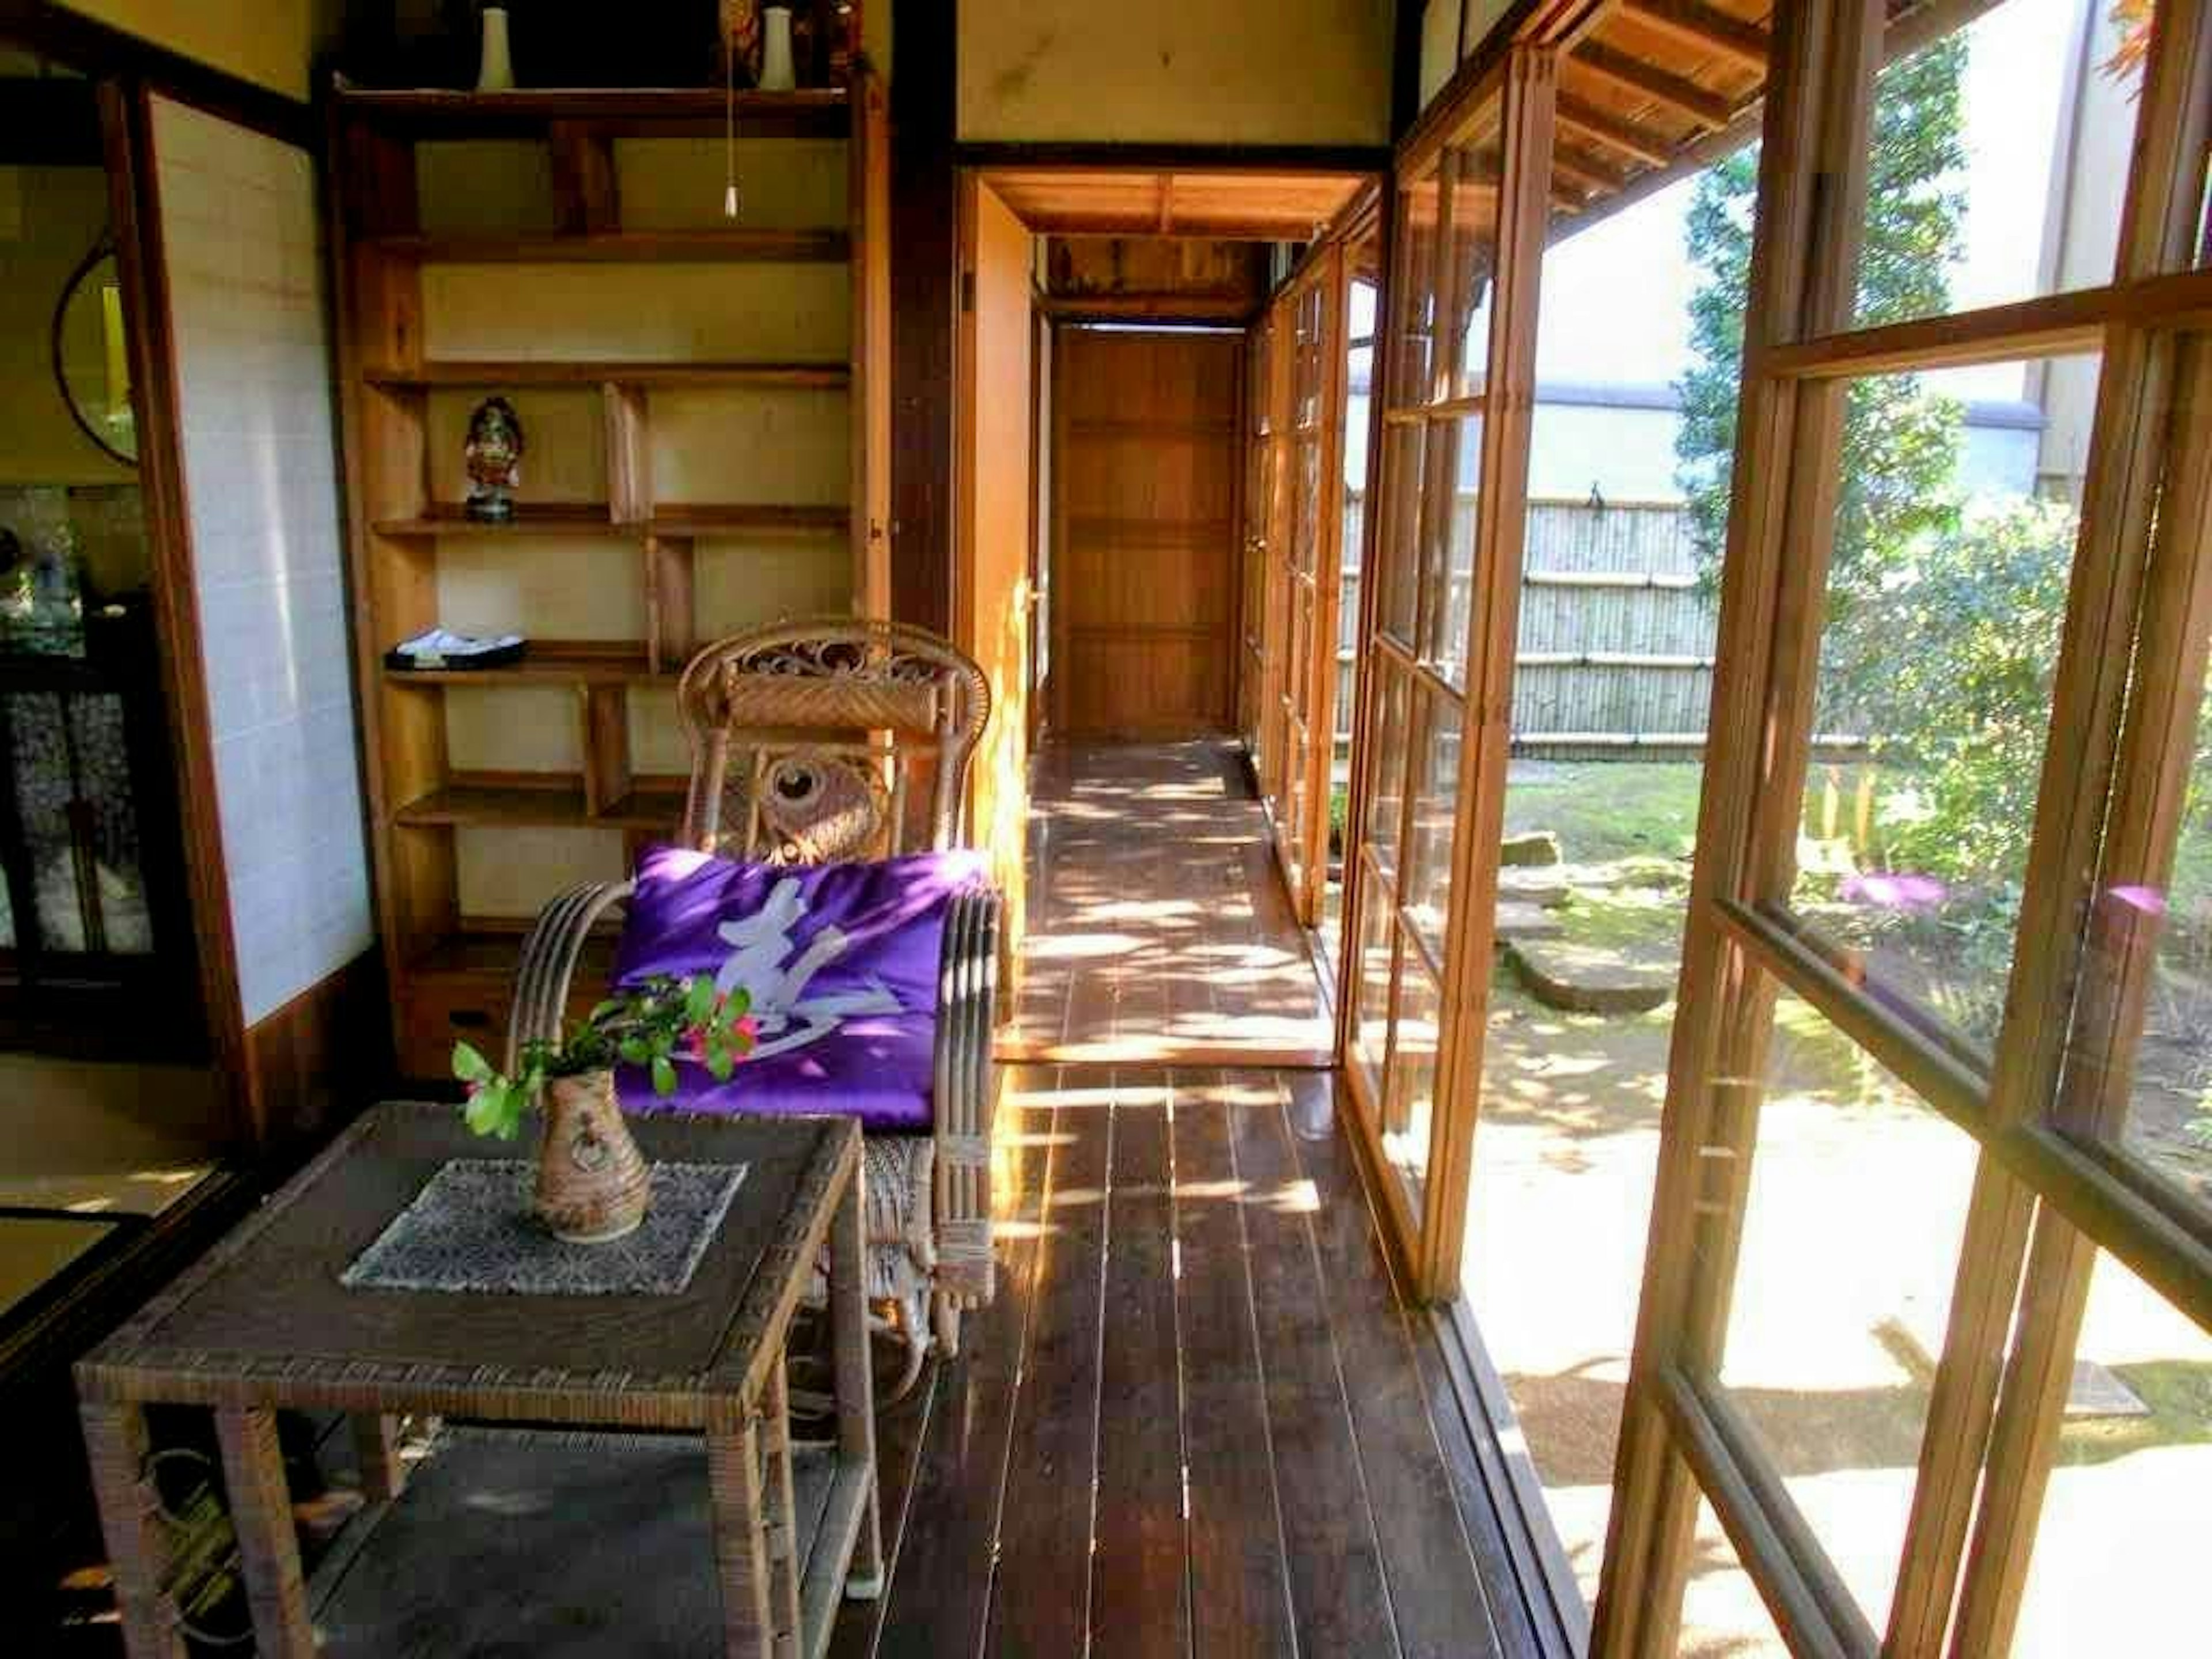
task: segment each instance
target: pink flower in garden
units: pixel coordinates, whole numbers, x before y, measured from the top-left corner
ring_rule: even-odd
[[[1884,908],[1911,911],[1935,908],[1948,897],[1948,888],[1933,876],[1907,872],[1877,872],[1848,877],[1839,889],[1844,898]]]
[[[2157,888],[2140,884],[2117,884],[2107,890],[2113,899],[2147,915],[2162,915],[2167,908],[2166,896]]]

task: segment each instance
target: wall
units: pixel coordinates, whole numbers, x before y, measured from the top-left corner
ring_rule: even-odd
[[[183,459],[223,852],[244,1021],[251,1027],[343,968],[373,945],[341,556],[329,355],[313,166],[307,154],[163,99],[155,100],[153,127],[177,367]]]
[[[957,135],[963,141],[1090,141],[1234,143],[1381,144],[1389,141],[1393,0],[1220,0],[1200,6],[1183,0],[966,0],[959,8]]]
[[[994,713],[975,757],[972,794],[973,844],[991,849],[996,878],[1007,902],[1006,960],[1018,963],[1028,801],[1026,784],[1030,652],[1029,556],[1035,434],[1032,429],[1033,334],[1031,305],[1032,237],[1018,219],[989,188],[976,184],[971,247],[975,303],[963,326],[960,374],[967,389],[960,412],[960,580],[956,585],[955,637],[980,663],[991,683]]]
[[[106,171],[99,167],[0,167],[0,483],[106,484],[132,482],[136,475],[95,447],[73,421],[52,375],[51,327],[54,312],[70,273],[102,234],[109,219]]]
[[[68,9],[283,94],[303,100],[310,94],[310,65],[316,52],[333,38],[344,10],[344,0],[58,0]]]

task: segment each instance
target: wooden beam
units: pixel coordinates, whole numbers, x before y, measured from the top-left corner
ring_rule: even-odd
[[[1673,147],[1664,137],[1563,91],[1557,99],[1556,119],[1559,125],[1652,167],[1665,167],[1672,158]]]
[[[1174,207],[1174,173],[1164,173],[1158,176],[1158,231],[1162,237],[1169,236],[1173,228]]]
[[[1553,157],[1554,171],[1570,181],[1589,191],[1609,192],[1618,191],[1629,182],[1629,175],[1596,158],[1585,155],[1555,144]]]
[[[1698,0],[1621,0],[1620,15],[1643,27],[1692,48],[1709,52],[1736,66],[1765,76],[1768,63],[1768,37],[1764,30]]]
[[[1729,100],[1687,78],[1665,71],[1594,39],[1581,45],[1567,62],[1583,71],[1607,81],[1626,91],[1648,99],[1706,128],[1725,127],[1735,113]]]

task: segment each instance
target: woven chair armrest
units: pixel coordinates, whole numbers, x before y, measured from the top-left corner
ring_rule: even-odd
[[[525,939],[518,964],[514,996],[508,1022],[505,1066],[510,1073],[515,1068],[521,1043],[534,1039],[556,1041],[574,973],[592,927],[611,907],[630,897],[635,890],[633,882],[584,884],[564,892],[544,907]]]
[[[989,1165],[998,1085],[992,1055],[997,988],[999,940],[1004,901],[994,890],[980,887],[957,895],[949,908],[941,968],[936,1054],[935,1117],[939,1273],[945,1288],[971,1304],[989,1299],[993,1288]]]

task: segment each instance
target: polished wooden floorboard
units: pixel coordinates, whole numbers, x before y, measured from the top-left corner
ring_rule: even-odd
[[[1035,762],[1028,854],[1028,897],[1024,975],[1013,1019],[998,1043],[1002,1059],[1078,1063],[1314,1066],[1328,1063],[1332,1034],[1317,976],[1271,857],[1264,816],[1240,751],[1232,742],[1215,740],[1159,744],[1051,744]]]
[[[832,1650],[842,1659],[871,1656],[1484,1656],[1532,1653],[1526,1619],[1509,1584],[1487,1581],[1481,1562],[1503,1559],[1466,1469],[1465,1431],[1425,1347],[1435,1339],[1399,1296],[1329,1073],[1311,1071],[1011,1067],[1000,1123],[995,1191],[1003,1239],[999,1297],[969,1324],[962,1358],[936,1369],[915,1403],[885,1416],[882,1430],[892,1576],[883,1601],[845,1607]]]

